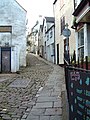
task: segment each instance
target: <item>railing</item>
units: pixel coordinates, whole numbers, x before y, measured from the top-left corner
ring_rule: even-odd
[[[71,65],[76,67],[86,69],[86,70],[90,69],[89,59],[87,55],[84,60],[83,56],[81,59],[78,57],[78,61],[77,62],[75,61],[73,65],[72,60],[70,63]]]

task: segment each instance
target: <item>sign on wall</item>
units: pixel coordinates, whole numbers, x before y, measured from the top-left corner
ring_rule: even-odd
[[[12,26],[0,26],[0,32],[12,32]]]
[[[83,72],[79,71],[79,72],[71,70],[68,70],[68,80],[69,84],[68,82],[69,97],[69,118],[70,116],[69,120],[90,120],[90,73]]]

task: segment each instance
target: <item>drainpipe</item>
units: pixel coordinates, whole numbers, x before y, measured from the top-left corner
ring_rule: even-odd
[[[54,25],[54,65],[56,62],[56,57],[55,50],[56,52],[55,47],[55,23]]]
[[[55,51],[56,53],[55,41],[55,20],[54,22],[54,64],[56,64],[56,54]],[[53,4],[53,10],[54,20],[55,18],[55,13],[54,6],[57,1],[58,0],[55,0]]]

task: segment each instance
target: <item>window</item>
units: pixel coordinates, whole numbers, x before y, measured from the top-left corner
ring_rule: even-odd
[[[44,36],[46,37],[46,25],[44,29],[44,33],[45,35]]]
[[[51,44],[51,56],[54,56],[55,52],[54,54],[55,51],[54,50],[54,44],[55,43]]]
[[[46,53],[46,40],[44,44],[45,46],[44,53]]]
[[[81,29],[78,33],[78,54],[79,52],[78,56],[79,56],[81,57],[79,58],[84,57],[84,29]]]
[[[46,25],[45,27],[45,34],[46,32]]]
[[[47,42],[49,39],[49,34],[47,34]]]
[[[53,33],[51,28],[50,33],[50,38],[52,38]]]
[[[65,16],[61,18],[61,35],[62,33],[65,28]]]

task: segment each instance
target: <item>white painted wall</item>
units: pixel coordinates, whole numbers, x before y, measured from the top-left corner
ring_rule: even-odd
[[[49,34],[49,40],[48,40],[46,45],[48,46],[49,45],[53,43],[54,43],[54,26],[50,29],[49,30],[47,34]],[[50,32],[52,28],[52,37],[50,39]],[[53,25],[54,25],[54,24],[53,23]]]
[[[55,55],[54,50],[54,26],[53,27],[50,29],[49,30],[47,33],[48,36],[49,34],[49,38],[47,42],[46,40],[46,45],[47,49],[46,47],[47,60],[53,62],[54,64],[54,59]],[[52,29],[52,37],[50,39],[50,33]],[[54,24],[53,22],[53,26]]]
[[[71,27],[73,22],[73,16],[72,14],[74,10],[74,1],[72,0],[65,0],[64,3],[60,9],[60,7],[61,3],[60,5],[61,0],[57,0],[57,1],[54,5],[54,9],[55,23],[55,47],[56,51],[55,49],[56,53],[56,65],[57,63],[57,44],[59,44],[59,64],[62,64],[60,65],[64,64],[64,59],[63,61],[64,57],[64,38],[62,34],[61,36],[61,29],[60,18],[64,16],[65,16],[65,23],[68,23],[69,26],[68,27],[71,31],[71,36],[69,38],[69,48],[70,54],[73,54],[73,51],[76,50],[75,34],[75,29],[74,31]]]
[[[1,1],[0,2],[0,26],[12,26],[12,33],[6,33],[8,34],[2,33],[2,36],[0,32],[0,40],[1,44],[0,45],[3,46],[4,46],[5,42],[8,41],[9,41],[10,45],[11,46],[15,46],[14,52],[13,50],[11,53],[11,57],[12,61],[11,68],[12,73],[14,70],[14,72],[20,69],[18,68],[21,66],[26,66],[26,11],[14,0],[3,0]],[[6,38],[9,38],[7,39],[2,38],[3,34],[5,34]],[[15,62],[16,60],[16,64]]]
[[[38,38],[39,42],[38,40],[39,44],[38,48],[39,50],[39,55],[43,57],[43,34],[42,27],[40,27],[39,30],[39,34]]]
[[[51,23],[50,22],[46,22],[46,19],[44,19],[44,24],[43,24],[43,46],[44,46],[44,58],[47,59],[48,61],[50,61],[54,63],[54,55],[52,55],[52,49],[51,48],[53,48],[51,47],[54,42],[54,26],[53,25],[55,24],[51,22]],[[50,29],[52,27],[52,31],[53,33],[52,33],[53,35],[52,38],[50,38],[50,31],[51,29]],[[47,41],[47,35],[49,34],[49,40]],[[45,34],[45,28],[46,28],[46,34]],[[45,42],[46,42],[46,46],[45,46]],[[53,26],[53,27],[52,26]],[[50,29],[50,30],[49,29]]]
[[[55,52],[56,58],[56,65],[57,63],[57,44],[59,44],[60,39],[60,0],[56,0],[58,1],[54,4],[54,10],[55,24],[55,51],[56,53]],[[59,45],[59,46],[60,46],[61,45]]]
[[[47,40],[47,36],[45,34],[45,27],[47,32],[47,27],[46,20],[45,18],[43,29],[43,44],[44,48],[43,49],[43,55],[45,56],[42,56],[46,59],[47,58],[46,53],[46,49],[45,46],[46,48],[45,44],[46,40]]]

